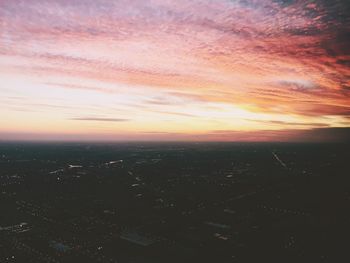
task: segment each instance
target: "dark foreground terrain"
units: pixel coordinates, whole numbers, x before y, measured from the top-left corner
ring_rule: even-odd
[[[142,143],[124,144],[61,144],[1,143],[0,151],[0,262],[48,263],[131,262],[284,262],[350,262],[350,198],[349,145],[333,144],[241,144],[237,143],[161,144]]]

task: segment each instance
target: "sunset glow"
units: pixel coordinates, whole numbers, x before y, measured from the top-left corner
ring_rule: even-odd
[[[187,0],[130,0],[126,1],[92,0],[1,0],[0,8],[0,139],[105,140],[231,140],[235,141],[286,140],[298,137],[301,132],[339,127],[350,127],[350,64],[348,4],[339,1],[331,7],[324,1],[284,1],[262,0],[235,1]]]

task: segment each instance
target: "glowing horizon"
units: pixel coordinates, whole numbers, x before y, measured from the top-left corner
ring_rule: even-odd
[[[171,1],[159,0],[147,1],[143,0],[127,1],[87,0],[5,0],[0,2],[0,140],[15,139],[40,139],[131,140],[236,140],[258,141],[295,139],[300,131],[339,127],[350,127],[350,53],[348,48],[350,27],[348,13],[349,7],[345,1],[338,1],[334,7],[324,1],[286,1],[264,0],[237,1],[185,0]]]

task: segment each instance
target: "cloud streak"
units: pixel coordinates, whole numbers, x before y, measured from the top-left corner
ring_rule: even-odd
[[[130,119],[113,118],[103,117],[76,117],[74,118],[70,118],[70,120],[81,121],[90,121],[107,122],[121,122],[130,121]]]

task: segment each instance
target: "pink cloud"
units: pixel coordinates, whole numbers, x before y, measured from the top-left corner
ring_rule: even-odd
[[[61,95],[69,100],[73,90],[81,94],[100,93],[113,98],[129,97],[137,107],[126,108],[124,114],[143,115],[142,109],[179,117],[198,116],[195,107],[209,109],[215,104],[230,105],[247,108],[256,113],[295,115],[299,118],[320,117],[315,123],[322,122],[325,115],[340,118],[350,115],[350,53],[348,48],[350,23],[340,4],[334,7],[323,1],[308,3],[301,1],[288,2],[268,0],[230,1],[192,0],[167,1],[161,0],[146,1],[142,0],[122,1],[96,0],[27,0],[6,0],[0,2],[0,71],[10,77],[40,79],[39,83],[9,89],[20,93],[24,91],[34,95],[39,84],[47,89],[62,89]],[[3,103],[2,107],[11,110],[24,105],[10,105]],[[192,112],[184,113],[183,106],[193,104]],[[92,99],[85,104],[80,98],[77,103],[88,109]],[[37,111],[35,106],[26,105],[28,110]],[[129,88],[121,96],[121,86]]]

